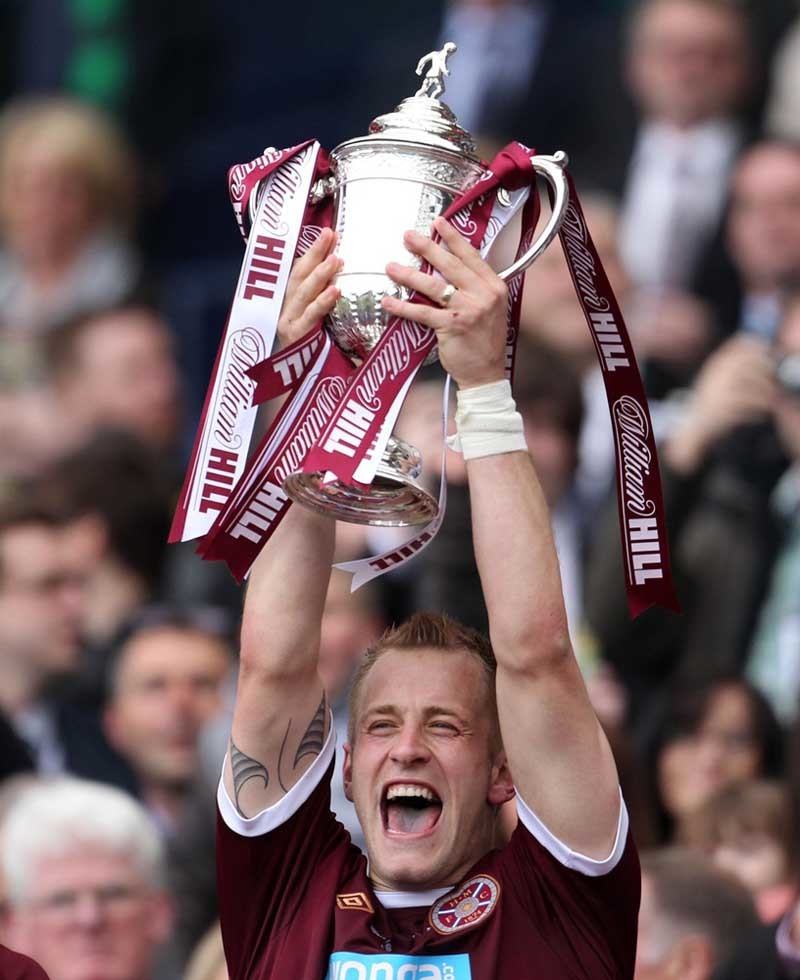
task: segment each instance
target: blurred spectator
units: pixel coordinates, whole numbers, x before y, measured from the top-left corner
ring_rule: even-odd
[[[83,781],[59,778],[28,789],[14,802],[3,823],[0,851],[8,901],[6,930],[8,945],[38,960],[53,980],[152,980],[157,949],[169,934],[172,911],[162,883],[162,851],[158,833],[139,805],[117,790]]]
[[[171,516],[172,486],[154,454],[131,434],[108,429],[94,434],[88,442],[56,461],[41,477],[41,494],[63,521],[68,565],[84,583],[83,639],[90,645],[87,667],[99,675],[95,678],[85,674],[85,681],[97,680],[103,687],[102,670],[109,646],[140,607],[159,598]]]
[[[126,239],[133,212],[133,163],[121,135],[102,114],[78,103],[57,99],[39,99],[10,104],[0,118],[0,305],[5,332],[39,333],[79,312],[104,307],[121,299],[135,284],[140,268]]]
[[[800,142],[800,14],[782,39],[772,62],[771,83],[765,114],[765,126],[768,133],[775,138]]]
[[[800,145],[776,142],[757,142],[741,157],[732,176],[730,206],[726,232],[727,244],[735,266],[741,292],[738,314],[724,327],[728,331],[738,329],[772,340],[780,323],[785,290],[800,278]]]
[[[33,501],[20,497],[6,503],[0,514],[0,706],[26,746],[37,769],[44,772],[61,771],[68,763],[69,750],[65,742],[76,732],[68,731],[48,693],[48,688],[56,678],[74,673],[79,665],[80,639],[83,611],[82,583],[69,571],[63,530],[52,513]]]
[[[744,936],[742,942],[738,944],[729,963],[715,974],[715,980],[794,980],[800,971],[800,903],[795,903],[778,924],[763,928]]]
[[[109,671],[109,698],[103,724],[110,742],[132,767],[140,797],[158,826],[168,834],[174,834],[182,818],[198,765],[198,742],[202,727],[221,709],[223,684],[230,670],[232,658],[219,619],[212,610],[185,612],[155,607],[144,611],[121,646]]]
[[[642,892],[634,980],[711,980],[715,967],[728,959],[741,936],[755,927],[757,922],[748,893],[744,887],[718,870],[700,856],[688,850],[673,848],[642,854]]]
[[[778,526],[780,543],[771,570],[766,593],[756,626],[747,667],[748,676],[767,695],[782,721],[792,721],[800,710],[800,292],[794,292],[778,334],[775,354],[777,359],[776,374],[777,381],[773,411],[781,442],[790,460],[790,466],[773,492],[771,502]]]
[[[581,158],[602,135],[619,90],[614,53],[617,17],[596,11],[594,3],[560,4],[551,0],[453,0],[447,5],[439,42],[452,41],[459,46],[442,100],[452,107],[461,125],[471,131],[481,143],[487,158],[511,139],[519,139],[550,155],[561,148],[580,166]]]
[[[739,678],[724,678],[701,685],[672,688],[651,720],[651,728],[645,744],[645,769],[653,783],[662,840],[670,841],[678,823],[688,817],[720,790],[757,777],[776,778],[783,776],[783,735],[768,703],[758,691]]]
[[[645,0],[635,9],[629,35],[628,79],[641,119],[621,186],[625,186],[620,231],[621,249],[625,265],[637,285],[654,290],[685,287],[691,282],[699,258],[711,242],[722,217],[729,174],[745,137],[740,111],[753,77],[753,53],[750,47],[748,22],[741,8],[724,0]]]
[[[47,346],[48,361],[55,398],[53,412],[60,421],[62,445],[78,445],[98,429],[116,428],[133,434],[154,451],[165,454],[175,451],[181,423],[179,381],[172,336],[167,325],[156,310],[145,306],[127,305],[76,318],[50,335]]]
[[[793,903],[798,875],[798,849],[791,797],[785,785],[776,781],[751,780],[725,787],[685,819],[680,830],[680,838],[688,847],[705,852],[717,866],[739,880],[750,892],[760,919],[765,923],[773,923],[779,920]]]

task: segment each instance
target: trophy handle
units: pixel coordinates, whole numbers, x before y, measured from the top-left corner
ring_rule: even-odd
[[[559,230],[569,201],[569,189],[564,170],[568,163],[568,157],[565,152],[559,151],[552,156],[535,156],[530,159],[534,170],[542,175],[553,190],[554,198],[551,216],[541,235],[536,239],[526,253],[505,270],[498,274],[501,280],[507,282],[528,268],[537,257],[545,250],[555,237]]]

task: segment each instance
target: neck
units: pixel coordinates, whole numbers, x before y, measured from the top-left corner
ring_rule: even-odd
[[[187,795],[186,784],[180,783],[147,782],[143,780],[141,788],[143,802],[171,829],[175,829],[183,813]]]
[[[11,718],[30,708],[35,703],[39,690],[39,684],[38,679],[33,672],[16,662],[0,659],[0,710]]]

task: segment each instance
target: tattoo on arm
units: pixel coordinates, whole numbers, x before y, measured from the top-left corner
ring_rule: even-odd
[[[310,754],[316,756],[320,754],[324,744],[325,724],[327,713],[326,693],[323,691],[322,699],[307,729],[300,742],[293,764],[293,769],[296,769],[301,759]]]
[[[265,790],[269,783],[269,773],[264,765],[239,750],[231,738],[230,745],[230,756],[235,802],[238,812],[244,817],[246,816],[239,803],[239,795],[245,784],[252,779],[262,780]]]
[[[270,780],[270,774],[263,764],[242,752],[231,739],[230,744],[230,755],[235,804],[238,811],[242,816],[246,816],[239,803],[239,796],[246,783],[253,779],[260,780],[266,790]],[[292,767],[292,772],[296,769],[301,759],[308,755],[318,756],[323,749],[327,711],[327,700],[324,691],[322,699],[298,747]],[[290,718],[279,750],[277,770],[278,783],[285,794],[289,788],[284,784],[281,774],[283,766],[283,758],[292,724]]]

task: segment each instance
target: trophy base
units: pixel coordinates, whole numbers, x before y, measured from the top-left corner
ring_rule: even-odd
[[[421,525],[430,522],[438,512],[438,502],[430,493],[418,484],[414,478],[381,465],[372,484],[365,488],[356,487],[337,481],[323,484],[323,473],[293,473],[284,482],[284,491],[296,502],[329,517],[345,522],[365,525],[398,527]]]

